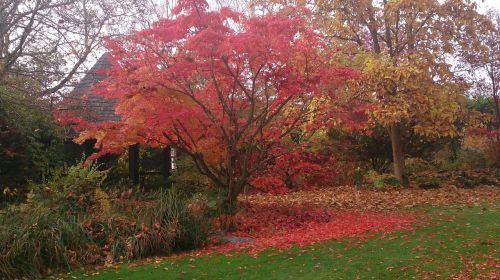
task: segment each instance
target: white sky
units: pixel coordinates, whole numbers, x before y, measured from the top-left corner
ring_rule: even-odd
[[[475,0],[476,3],[477,1],[479,8],[479,10],[482,12],[486,11],[488,8],[492,8],[498,10],[496,11],[500,11],[500,0]]]
[[[500,12],[500,0],[472,0],[478,4],[478,8],[479,12],[483,13],[490,9],[494,9]],[[168,6],[173,7],[178,0],[150,0],[154,3],[159,6],[157,12],[160,14],[165,14],[165,8]],[[231,4],[240,3],[245,3],[245,0],[236,0],[238,1],[230,0],[207,0],[212,8],[217,7],[217,3],[233,3]],[[86,62],[84,67],[83,72],[86,72],[94,63],[97,58],[103,53],[103,49],[95,54],[91,55],[96,57],[90,59]],[[417,1],[419,0],[414,0]]]

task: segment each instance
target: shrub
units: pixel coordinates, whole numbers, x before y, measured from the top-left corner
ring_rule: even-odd
[[[465,188],[473,188],[475,185],[474,179],[466,172],[464,171],[463,170],[457,178],[457,180],[458,184]]]
[[[13,188],[23,186],[29,181],[41,182],[50,176],[53,169],[62,165],[66,156],[63,152],[63,137],[62,130],[54,124],[50,113],[45,108],[49,107],[45,100],[38,98],[34,103],[33,96],[26,93],[7,89],[0,84],[0,190],[8,187]],[[3,98],[9,96],[6,100]]]
[[[188,197],[195,193],[204,192],[213,188],[214,187],[210,180],[199,172],[191,158],[184,154],[180,152],[177,153],[176,169],[170,178],[171,183],[177,190],[180,195],[184,197]]]
[[[99,170],[99,165],[92,162],[85,165],[82,159],[80,163],[74,166],[61,168],[55,171],[54,176],[47,182],[43,184],[32,184],[30,187],[30,193],[28,196],[28,203],[41,204],[47,207],[52,207],[65,208],[72,213],[84,212],[95,203],[95,195],[96,189],[100,187],[106,178],[108,171]]]
[[[77,259],[82,256],[71,254],[71,252],[84,252],[90,240],[74,215],[66,215],[53,209],[32,209],[29,214],[21,215],[18,213],[10,213],[1,216],[1,220],[2,224],[8,225],[8,229],[1,232],[0,250],[2,256],[0,262],[0,275],[4,278],[34,277],[54,269],[61,270],[68,270],[72,264],[83,262]]]
[[[409,158],[405,159],[405,165],[409,174],[413,174],[426,171],[431,170],[435,167],[434,166],[421,158],[412,157],[414,158]]]
[[[155,209],[156,215],[155,220],[163,227],[175,229],[176,233],[174,243],[174,250],[181,250],[190,249],[202,246],[206,241],[208,233],[207,213],[205,210],[205,205],[199,201],[192,200],[191,203],[183,199],[175,188],[165,191],[161,191],[160,194],[157,209]]]
[[[439,169],[447,171],[451,171],[460,169],[460,164],[449,147],[448,147],[436,152],[433,156],[432,161],[433,165],[434,165]]]
[[[95,204],[94,194],[98,187],[106,177],[106,171],[99,171],[98,166],[92,163],[86,166],[81,163],[79,165],[57,170],[54,177],[48,182],[44,184],[32,184],[26,202],[16,206],[12,205],[2,213],[0,213],[0,222],[6,227],[1,232],[0,251],[3,257],[1,261],[0,274],[3,278],[33,277],[51,270],[68,270],[72,264],[88,263],[88,258],[94,258],[87,254],[77,254],[76,252],[90,252],[88,249],[92,242],[91,238],[78,219]]]
[[[68,270],[75,266],[80,266],[109,263],[120,260],[141,258],[154,255],[166,255],[175,250],[191,249],[203,245],[208,235],[207,204],[198,199],[187,199],[175,189],[164,190],[154,194],[147,201],[145,197],[111,198],[109,194],[99,187],[106,176],[106,171],[99,171],[95,164],[84,166],[71,167],[59,172],[53,180],[42,185],[33,185],[26,202],[17,206],[12,205],[0,213],[0,279],[34,278],[54,270]],[[134,205],[130,210],[117,212],[115,205],[128,204]]]
[[[389,186],[398,186],[400,185],[400,181],[391,174],[380,174],[373,170],[371,170],[366,173],[365,177],[368,184],[375,188],[381,188]]]
[[[456,156],[448,149],[444,149],[440,151],[435,154],[433,159],[435,166],[442,170],[449,171],[482,169],[488,167],[489,165],[493,165],[489,159],[493,157],[488,154],[491,152],[485,152],[485,150],[475,147],[474,147],[469,144],[465,144],[462,148],[456,152]]]
[[[143,224],[140,231],[136,234],[130,237],[127,243],[128,249],[130,254],[130,258],[135,258],[137,259],[153,255],[165,255],[170,253],[173,249],[177,230],[174,224],[163,226],[159,224],[154,224],[153,228],[150,228]]]
[[[415,182],[420,188],[429,189],[436,188],[442,185],[442,181],[441,179],[437,177],[432,177],[418,176],[415,178]]]
[[[472,148],[465,148],[461,150],[460,151],[458,157],[458,161],[462,169],[478,169],[485,168],[487,165],[486,158],[484,154],[481,150]]]
[[[207,239],[209,227],[208,228],[206,205],[197,201],[187,201],[175,188],[167,190],[161,190],[156,194],[157,198],[156,204],[150,211],[145,220],[142,222],[138,232],[127,239],[127,245],[130,253],[129,258],[140,258],[153,255],[165,255],[171,252],[196,248],[204,245]]]

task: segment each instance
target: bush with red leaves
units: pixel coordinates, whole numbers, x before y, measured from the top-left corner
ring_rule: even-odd
[[[278,194],[286,193],[292,190],[306,189],[312,187],[330,185],[332,178],[337,174],[338,170],[336,160],[333,156],[324,155],[319,152],[313,152],[305,150],[300,150],[286,154],[275,159],[265,171],[253,177],[250,183],[254,188],[260,191]]]

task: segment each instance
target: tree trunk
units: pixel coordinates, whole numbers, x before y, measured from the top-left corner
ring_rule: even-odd
[[[220,209],[218,210],[222,212],[222,213],[231,215],[235,213],[237,208],[237,198],[239,193],[234,190],[235,189],[228,186],[227,188],[228,192],[224,199],[222,200],[222,204]]]
[[[235,202],[236,202],[238,197],[241,192],[243,184],[240,182],[235,182],[233,181],[228,187],[228,201]]]
[[[500,106],[499,97],[497,93],[496,92],[496,86],[494,80],[493,82],[493,96],[495,108],[496,119],[495,124],[495,128],[498,130],[500,130]],[[499,132],[497,131],[496,137],[497,141],[499,141],[499,137],[500,135],[498,134]]]
[[[403,144],[400,125],[399,124],[395,124],[390,126],[389,130],[390,134],[392,150],[393,158],[393,162],[394,174],[396,178],[400,181],[402,185],[408,185],[409,183],[408,178],[406,174],[404,158]]]
[[[136,144],[129,146],[129,150],[128,154],[129,158],[129,177],[131,184],[135,186],[139,184],[139,144]]]

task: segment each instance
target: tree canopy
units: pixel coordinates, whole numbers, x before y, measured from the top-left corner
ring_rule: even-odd
[[[331,55],[325,55],[323,41],[317,32],[307,26],[305,20],[291,8],[286,12],[276,13],[250,18],[226,8],[216,11],[209,11],[207,1],[180,1],[174,11],[177,17],[158,21],[152,28],[140,31],[120,40],[108,41],[114,64],[109,77],[99,88],[100,94],[118,101],[116,111],[122,118],[120,122],[90,124],[77,121],[81,130],[80,140],[92,137],[97,139],[96,146],[100,148],[100,154],[118,152],[135,143],[142,143],[153,146],[174,145],[191,156],[200,172],[208,177],[217,185],[227,189],[229,199],[234,200],[253,174],[284,154],[300,147],[300,142],[292,140],[292,133],[302,138],[308,138],[325,119],[319,106],[309,106],[319,96],[334,95],[345,79],[356,77],[356,72],[331,61]]]

